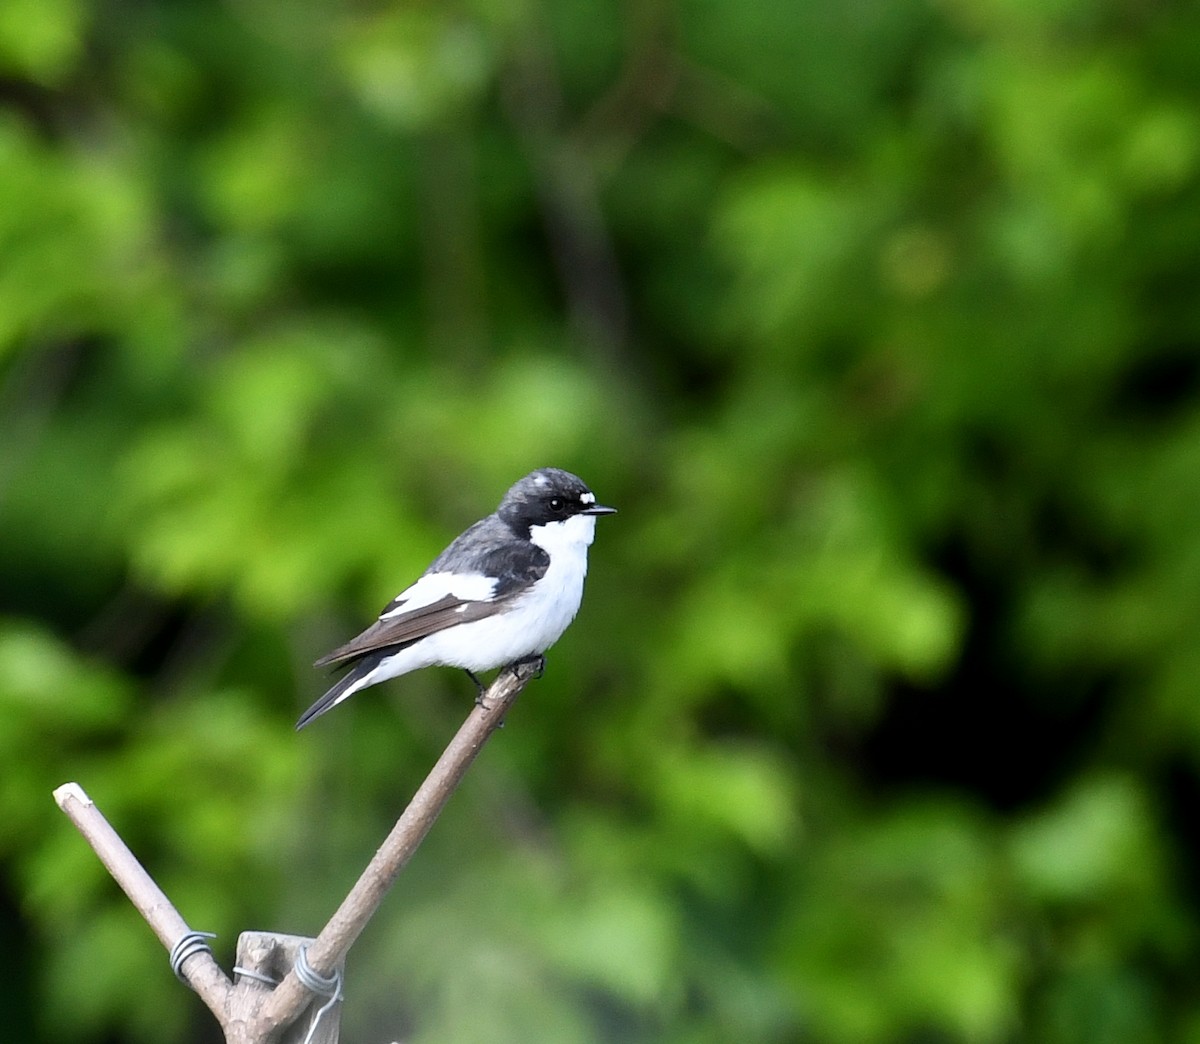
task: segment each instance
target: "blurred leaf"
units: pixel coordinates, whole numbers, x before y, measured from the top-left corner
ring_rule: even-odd
[[[1059,805],[1014,826],[1012,845],[1015,868],[1030,895],[1053,902],[1092,903],[1120,895],[1127,897],[1154,887],[1159,858],[1144,794],[1129,779],[1109,778],[1081,782],[1074,792],[1065,796]]]
[[[83,49],[88,5],[80,0],[7,0],[0,8],[0,68],[46,85],[58,85],[66,79]]]

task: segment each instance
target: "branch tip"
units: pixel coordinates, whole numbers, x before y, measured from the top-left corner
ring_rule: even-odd
[[[53,796],[59,808],[65,811],[68,800],[73,800],[84,806],[90,806],[94,803],[77,782],[71,781],[61,785],[53,791]]]

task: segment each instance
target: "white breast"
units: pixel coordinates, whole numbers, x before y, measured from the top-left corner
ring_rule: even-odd
[[[522,597],[509,615],[520,615],[530,635],[531,645],[527,655],[544,652],[559,638],[575,617],[580,606],[587,569],[587,550],[594,538],[595,516],[575,515],[565,521],[532,528],[531,540],[550,554],[550,565],[545,575]]]
[[[363,686],[420,668],[435,665],[461,667],[474,671],[490,670],[545,651],[554,644],[574,619],[580,606],[587,569],[587,550],[594,537],[595,516],[576,515],[567,520],[532,528],[531,540],[550,554],[550,564],[545,575],[505,612],[433,634],[384,660]]]

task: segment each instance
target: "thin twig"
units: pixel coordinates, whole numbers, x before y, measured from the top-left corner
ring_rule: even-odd
[[[339,965],[375,913],[397,876],[423,840],[489,736],[502,723],[509,708],[537,670],[532,664],[520,664],[501,672],[459,730],[361,876],[306,953],[310,966],[321,975],[328,975]],[[290,1024],[313,999],[291,971],[264,1003],[258,1015],[264,1041],[280,1027]]]
[[[92,847],[113,878],[126,894],[169,952],[190,929],[183,918],[160,889],[89,797],[77,783],[69,782],[54,790],[54,797],[61,810],[67,815]],[[224,1027],[228,1002],[233,987],[209,951],[203,950],[186,960],[182,973]]]

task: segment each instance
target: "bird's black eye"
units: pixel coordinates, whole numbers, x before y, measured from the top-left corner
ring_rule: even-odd
[[[553,497],[548,500],[548,505],[551,511],[557,514],[562,512],[565,508],[566,504],[564,499],[560,497]]]

